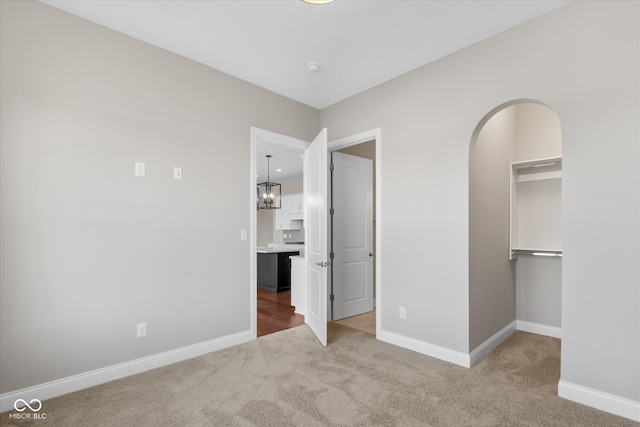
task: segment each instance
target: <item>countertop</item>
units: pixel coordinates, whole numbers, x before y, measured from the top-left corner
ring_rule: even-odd
[[[282,245],[284,246],[270,247],[256,247],[257,253],[278,253],[299,252],[304,252],[304,245]]]

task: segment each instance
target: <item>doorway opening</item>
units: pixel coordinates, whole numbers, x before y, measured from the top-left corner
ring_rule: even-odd
[[[375,242],[375,155],[376,141],[372,140],[332,151],[331,184],[331,242],[332,266],[330,284],[330,298],[328,318],[339,324],[376,335],[375,304],[375,258],[374,254]]]
[[[291,301],[291,289],[283,281],[290,282],[291,257],[303,254],[304,232],[302,228],[302,208],[301,203],[294,214],[292,209],[287,209],[295,194],[302,200],[303,184],[303,154],[309,142],[257,128],[251,128],[251,186],[250,245],[251,251],[250,326],[253,338],[301,325],[304,321],[304,316],[294,311]],[[256,210],[256,184],[267,177],[265,155],[270,155],[270,178],[281,185],[280,209],[268,210]]]
[[[377,128],[366,132],[330,142],[328,148],[330,152],[362,158],[372,162],[372,216],[370,226],[373,251],[364,254],[370,257],[372,265],[372,282],[370,296],[372,300],[371,310],[362,311],[355,315],[347,311],[342,312],[352,315],[344,318],[335,309],[332,318],[332,313],[328,313],[328,318],[339,324],[377,335],[381,330],[381,316],[383,304],[382,293],[381,266],[382,253],[381,244],[381,208],[382,204],[381,195],[381,130]],[[366,293],[362,291],[362,286],[353,288],[337,289],[337,287],[344,287],[349,278],[348,272],[341,277],[337,277],[333,272],[333,294],[341,293],[343,300],[351,300],[357,305],[364,301]],[[365,265],[364,261],[359,263],[356,259],[354,271]],[[339,249],[335,244],[335,235],[332,241],[333,252]],[[334,182],[333,186],[343,186],[341,182]],[[331,227],[333,233],[342,232]],[[360,176],[357,172],[355,176]],[[362,202],[366,202],[363,197]]]
[[[257,182],[256,176],[257,148],[263,144],[274,144],[279,147],[297,150],[301,153],[306,151],[310,144],[309,142],[268,131],[256,128],[251,128],[251,160],[250,169],[251,173],[250,180],[251,185],[250,196],[250,234],[249,232],[251,269],[250,276],[250,326],[253,339],[257,338],[257,246],[257,212],[255,208],[256,198],[255,190]],[[381,198],[380,194],[381,178],[379,172],[375,174],[375,191],[376,204],[375,209],[376,227],[374,233],[375,245],[371,255],[372,260],[375,264],[375,275],[376,279],[374,291],[376,296],[375,325],[377,334],[380,330],[382,302],[381,263],[381,239],[380,235],[381,217]],[[375,157],[378,171],[380,170],[381,150],[381,144],[380,129],[374,129],[362,133],[331,142],[326,145],[327,152],[339,150],[369,142],[375,146]],[[330,296],[327,292],[327,301]]]
[[[516,330],[561,338],[561,291],[562,155],[560,122],[556,113],[547,106],[535,100],[517,100],[502,105],[490,112],[478,125],[471,141],[469,155],[469,347],[472,357],[472,365]]]

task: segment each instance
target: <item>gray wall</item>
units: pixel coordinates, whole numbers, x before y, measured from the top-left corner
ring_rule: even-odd
[[[562,156],[562,140],[561,123],[556,113],[547,106],[534,103],[522,103],[514,106],[516,110],[516,118],[517,122],[515,139],[517,140],[514,157],[512,161],[520,161]]]
[[[263,247],[268,245],[268,243],[274,242],[274,233],[275,231],[274,226],[275,216],[275,212],[271,210],[258,210],[256,214],[256,245],[259,247]]]
[[[382,153],[379,161],[382,177],[382,216],[379,220],[384,247],[381,292],[378,299],[383,329],[409,338],[465,353],[469,352],[469,302],[468,162],[469,144],[476,125],[490,111],[503,103],[528,97],[546,103],[558,114],[562,127],[563,175],[563,231],[564,253],[562,273],[562,380],[640,402],[640,292],[640,208],[639,127],[639,4],[635,2],[573,2],[563,8],[365,92],[323,110],[320,114],[332,140],[379,127],[382,131]],[[398,306],[407,307],[407,319],[398,319]]]
[[[561,328],[561,296],[562,285],[561,281],[562,267],[562,258],[556,257],[543,257],[524,255],[519,255],[516,264],[516,316],[518,321],[530,322],[540,325]]]
[[[214,70],[36,2],[1,2],[1,67],[0,268],[0,384],[2,393],[229,335],[250,329],[249,241],[240,241],[240,229],[249,229],[250,127],[257,126],[310,141],[320,128],[318,111]],[[147,177],[139,178],[133,174],[135,161],[146,161]],[[136,323],[148,322],[148,337],[136,340]],[[172,166],[183,167],[184,180],[172,180]]]
[[[517,106],[511,106],[495,114],[484,124],[475,141],[471,142],[469,150],[469,334],[470,340],[468,348],[472,351],[516,319],[515,293],[515,265],[509,261],[509,219],[510,166],[517,144]]]

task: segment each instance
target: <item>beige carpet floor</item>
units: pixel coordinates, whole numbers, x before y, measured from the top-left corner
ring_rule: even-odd
[[[46,421],[17,422],[12,425],[7,413],[0,414],[2,425],[69,426],[582,426],[638,426],[638,423],[558,398],[560,340],[517,331],[486,358],[470,370],[375,340],[373,335],[332,323],[329,327],[329,346],[322,349],[306,325],[265,336],[255,341],[45,401],[41,410],[47,414]]]

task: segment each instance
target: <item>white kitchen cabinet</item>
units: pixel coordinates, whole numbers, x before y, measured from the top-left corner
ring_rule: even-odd
[[[290,256],[291,264],[291,304],[295,309],[295,313],[306,315],[307,307],[307,286],[306,267],[305,256]]]
[[[544,253],[550,255],[560,255],[562,251],[561,227],[562,219],[562,157],[554,157],[511,163],[510,234],[510,246],[509,259],[516,259],[518,253]]]
[[[303,207],[304,209],[303,202],[304,198],[303,197],[303,193],[297,193],[288,195],[287,196],[290,209],[289,214],[289,220],[303,220]]]
[[[282,195],[281,209],[275,211],[275,228],[278,230],[298,230],[303,228],[303,193],[294,193],[290,194]]]

